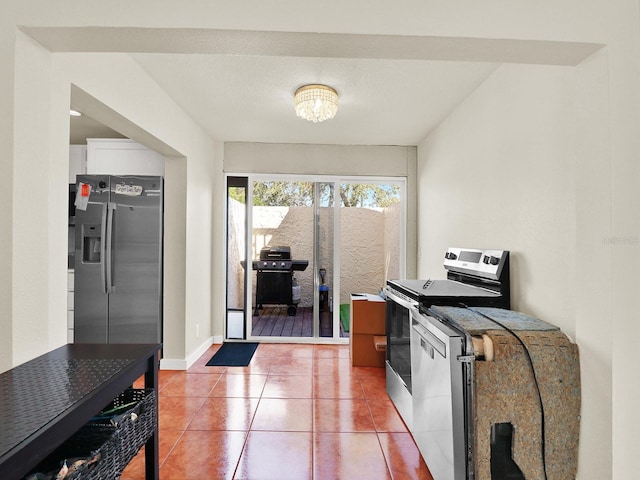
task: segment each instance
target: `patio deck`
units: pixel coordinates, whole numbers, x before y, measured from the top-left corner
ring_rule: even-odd
[[[287,315],[287,306],[269,305],[264,305],[264,308],[260,310],[260,315],[253,316],[252,333],[253,336],[305,337],[313,337],[313,307],[298,307],[295,317]],[[333,333],[331,320],[332,312],[325,311],[320,313],[320,337],[332,337]],[[349,337],[348,333],[343,331],[342,326],[340,326],[340,337]]]

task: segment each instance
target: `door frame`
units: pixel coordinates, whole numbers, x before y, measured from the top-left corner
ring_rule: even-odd
[[[227,178],[232,177],[245,177],[247,181],[246,210],[246,227],[245,256],[248,264],[253,255],[252,235],[253,215],[253,191],[252,186],[255,181],[283,181],[319,183],[334,183],[334,195],[338,196],[341,183],[377,183],[398,184],[400,187],[401,216],[401,230],[399,234],[400,262],[399,269],[400,277],[404,277],[406,268],[407,202],[407,177],[360,176],[346,175],[267,174],[263,173],[225,173],[225,193],[227,186]],[[333,308],[332,316],[334,331],[334,337],[319,337],[319,330],[318,306],[319,296],[318,292],[319,276],[317,265],[317,255],[315,246],[317,223],[317,206],[314,200],[314,302],[314,313],[313,336],[303,337],[253,336],[251,331],[252,325],[252,317],[248,313],[252,312],[254,300],[252,294],[252,283],[249,277],[252,273],[248,266],[245,270],[245,302],[244,306],[245,330],[244,341],[259,341],[265,343],[336,344],[348,344],[351,337],[339,337],[339,308]],[[333,272],[332,283],[334,291],[332,295],[334,299],[340,297],[340,249],[339,245],[340,233],[340,202],[334,196],[334,225]],[[225,325],[224,338],[227,339],[227,322],[228,310],[225,304]]]

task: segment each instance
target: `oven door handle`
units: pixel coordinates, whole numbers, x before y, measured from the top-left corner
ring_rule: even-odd
[[[410,309],[412,317],[416,317],[416,320],[412,320],[412,328],[420,338],[422,340],[427,343],[441,355],[442,357],[447,358],[447,351],[446,344],[420,323],[427,323],[428,321],[425,316],[419,312],[419,310],[414,307]],[[422,322],[417,320],[417,318],[423,318]]]
[[[407,309],[411,309],[416,307],[417,303],[411,303],[405,299],[402,298],[393,293],[390,289],[386,288],[385,289],[385,295],[393,301],[403,307]]]

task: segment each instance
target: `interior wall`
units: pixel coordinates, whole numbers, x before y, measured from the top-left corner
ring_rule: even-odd
[[[210,159],[212,170],[214,174],[212,185],[213,190],[212,205],[212,217],[211,228],[212,242],[211,249],[212,255],[210,259],[211,265],[212,279],[210,297],[212,317],[211,324],[213,339],[217,344],[223,342],[226,314],[226,264],[227,260],[226,247],[226,203],[227,193],[225,180],[223,172],[224,148],[224,142],[215,142],[213,153]]]
[[[319,175],[341,175],[406,176],[410,170],[412,158],[411,153],[415,151],[415,147],[395,146],[366,146],[291,144],[281,144],[238,142],[225,142],[224,147],[224,171],[230,173],[249,173]]]
[[[419,204],[420,208],[419,245],[419,270],[422,275],[446,277],[441,259],[448,246],[506,249],[511,253],[513,307],[556,323],[571,335],[575,335],[574,283],[565,279],[573,277],[575,232],[575,160],[572,109],[573,68],[505,65],[500,68],[453,112],[446,121],[419,146]]]
[[[575,121],[584,96],[576,96],[576,71],[571,67],[503,65],[418,146],[419,277],[444,277],[442,254],[448,246],[496,248],[509,250],[511,254],[512,308],[543,319],[558,326],[573,339],[577,339],[581,349],[582,411],[579,478],[611,478],[611,432],[607,425],[611,420],[611,345],[602,329],[586,331],[582,326],[597,321],[606,326],[607,318],[582,309],[577,317],[576,291],[582,288],[582,279],[576,277],[576,265],[585,260],[576,256],[576,239],[588,228],[606,228],[610,202],[604,197],[605,204],[595,213],[576,203],[587,193],[594,171],[586,175],[575,144],[591,139],[582,137],[587,131],[601,139],[602,132],[593,131],[589,116],[582,116],[585,125],[577,129]],[[607,118],[601,100],[595,107],[600,118]],[[607,287],[600,294],[606,305]],[[584,92],[599,86],[592,81]],[[596,341],[601,349],[589,348]],[[599,161],[608,164],[606,156]]]
[[[187,239],[185,219],[187,215],[187,200],[184,189],[187,184],[187,160],[183,158],[177,158],[165,157],[165,177],[164,226],[163,235],[164,239],[163,270],[163,335],[165,347],[162,355],[166,358],[181,360],[185,358],[186,339],[185,322],[186,300],[186,288],[187,280],[186,275]]]
[[[582,428],[593,435],[581,435],[580,464],[590,465],[595,455],[598,459],[598,478],[612,477],[612,450],[606,442],[603,446],[603,438],[614,438],[611,421],[614,414],[613,405],[613,341],[614,321],[610,289],[612,284],[612,211],[612,173],[611,140],[609,132],[609,77],[608,70],[609,54],[606,48],[576,67],[576,158],[576,236],[575,241],[576,270],[575,274],[576,294],[576,340],[580,349],[583,391],[590,393],[582,396]]]
[[[13,224],[13,137],[14,127],[13,123],[15,67],[13,60],[14,56],[14,31],[0,19],[0,79],[0,171],[4,180],[4,188],[0,189],[0,218],[0,224],[6,226]],[[13,280],[12,276],[13,266],[13,228],[0,228],[0,271],[4,272],[0,276],[0,329],[3,333],[0,337],[0,372],[7,370],[13,365],[13,321],[12,304]]]
[[[56,171],[55,153],[60,151],[50,149],[52,106],[52,56],[25,35],[18,35],[16,39],[16,55],[21,59],[15,66],[16,93],[15,97],[14,152],[13,178],[17,185],[32,185],[31,192],[15,190],[12,213],[13,255],[14,268],[12,272],[12,316],[14,320],[12,330],[13,364],[21,363],[64,343],[66,339],[66,268],[61,255],[55,265],[59,270],[56,283],[55,267],[49,263],[51,245],[61,245],[61,249],[66,251],[66,232],[64,241],[51,230],[51,223],[59,218],[61,232],[66,230],[66,203],[63,199],[68,177]],[[30,111],[33,104],[38,105],[39,115],[26,115],[20,113]],[[56,298],[59,314],[50,315]],[[55,191],[55,179],[61,182],[60,192]],[[52,212],[60,206],[60,216]]]
[[[113,126],[135,140],[172,157],[167,162],[185,162],[182,167],[168,168],[167,195],[184,201],[172,202],[171,207],[184,207],[180,215],[169,214],[165,228],[173,234],[165,238],[165,262],[179,274],[165,278],[165,297],[165,328],[164,361],[174,361],[186,368],[186,359],[212,335],[211,306],[212,277],[210,269],[201,269],[203,263],[212,264],[212,214],[215,156],[221,153],[214,142],[175,105],[127,55],[52,54],[19,32],[16,43],[15,121],[13,180],[18,185],[32,186],[31,191],[19,193],[12,200],[13,250],[12,303],[11,325],[13,356],[1,366],[5,369],[66,343],[66,228],[69,120],[68,115],[71,85],[77,86],[127,121]]]
[[[640,323],[637,319],[638,275],[640,268],[640,202],[638,196],[640,189],[640,162],[638,158],[640,150],[640,3],[636,0],[617,4],[612,11],[612,18],[616,33],[608,49],[608,93],[611,104],[608,133],[611,143],[610,183],[612,204],[611,235],[603,247],[610,252],[612,260],[611,274],[612,296],[608,313],[612,319],[611,333],[613,348],[612,362],[613,420],[611,427],[613,440],[613,478],[627,479],[637,476],[637,459],[636,434],[640,429],[640,417],[637,413],[637,400],[640,396],[640,383],[635,355],[637,339],[640,334]],[[593,327],[600,329],[594,322]]]

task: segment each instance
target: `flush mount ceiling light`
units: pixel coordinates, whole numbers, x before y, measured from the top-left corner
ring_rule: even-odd
[[[333,118],[337,112],[338,106],[338,95],[335,89],[325,85],[312,84],[300,87],[295,93],[294,98],[295,108],[297,116],[316,123]]]

